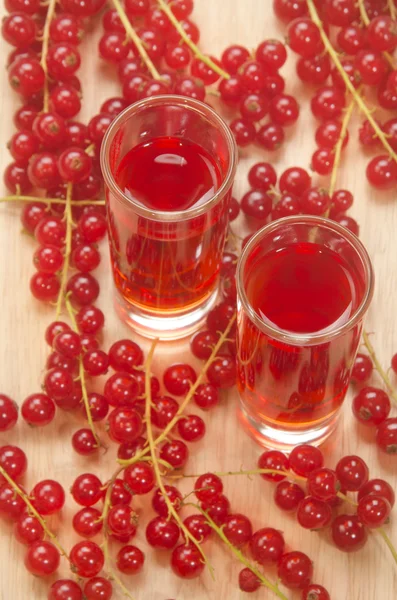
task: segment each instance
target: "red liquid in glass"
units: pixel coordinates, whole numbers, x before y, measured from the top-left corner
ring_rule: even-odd
[[[153,220],[129,212],[110,203],[110,222],[111,254],[116,285],[124,297],[143,308],[176,311],[183,309],[190,310],[201,303],[214,292],[217,283],[227,224],[228,195],[224,200],[197,217],[186,220],[180,219],[174,222]],[[137,203],[153,211],[173,212],[199,207],[213,197],[221,182],[221,175],[216,160],[199,145],[184,139],[175,137],[159,137],[134,147],[123,157],[116,174],[116,182],[123,192]]]
[[[275,339],[262,332],[242,313],[239,325],[239,389],[247,412],[254,414],[256,418],[277,427],[283,424],[312,425],[332,415],[339,407],[343,400],[360,337],[360,329],[356,327],[330,342],[314,345],[291,345]],[[280,331],[296,334],[328,333],[344,325],[356,310],[361,301],[364,292],[362,279],[338,253],[324,246],[313,243],[301,242],[271,251],[252,267],[247,263],[246,291],[249,302],[263,322]]]

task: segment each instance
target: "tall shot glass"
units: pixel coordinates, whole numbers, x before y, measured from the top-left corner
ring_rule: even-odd
[[[372,298],[374,282],[371,262],[363,245],[355,235],[340,225],[328,219],[308,216],[294,216],[272,222],[256,233],[244,248],[237,267],[238,316],[237,321],[237,368],[242,420],[249,433],[265,446],[288,451],[300,443],[319,444],[327,438],[335,428],[348,385],[352,368],[359,345],[364,319]],[[296,323],[303,309],[308,331],[278,327],[276,315],[283,314],[284,323]],[[324,320],[328,313],[338,316],[328,323]],[[258,306],[269,307],[269,314],[264,313]],[[328,255],[330,262],[327,269],[324,262]],[[314,263],[310,261],[310,253],[315,253]],[[291,287],[292,280],[298,283],[296,288]],[[313,273],[314,267],[308,265],[317,265],[318,271]],[[316,320],[323,325],[316,329]],[[284,278],[278,268],[284,268]],[[303,305],[297,296],[304,299]],[[342,298],[346,305],[339,304]]]
[[[237,150],[233,135],[228,127],[212,108],[199,101],[174,95],[163,95],[142,100],[125,109],[111,124],[104,138],[101,153],[101,165],[106,186],[107,211],[111,261],[115,288],[115,305],[120,318],[145,337],[175,339],[187,336],[198,327],[216,301],[221,260],[228,227],[228,209],[237,161]],[[211,157],[217,170],[219,183],[213,194],[204,201],[184,210],[154,210],[126,195],[117,183],[117,170],[124,156],[137,145],[162,137],[176,137],[200,145]]]

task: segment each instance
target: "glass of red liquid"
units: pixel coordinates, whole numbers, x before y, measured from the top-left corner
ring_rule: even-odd
[[[241,401],[241,417],[246,428],[262,445],[287,451],[300,443],[321,444],[335,428],[348,385],[352,368],[360,341],[364,318],[372,297],[374,284],[372,266],[365,248],[356,236],[340,225],[326,218],[306,216],[295,216],[274,221],[257,232],[244,248],[237,269],[238,312],[237,327],[237,355],[238,385]]]
[[[104,139],[101,152],[101,165],[107,189],[107,210],[111,261],[116,291],[115,302],[119,316],[143,336],[175,339],[188,335],[198,327],[215,302],[221,261],[228,223],[228,209],[237,160],[237,151],[233,136],[228,127],[212,108],[199,101],[174,95],[165,95],[145,99],[130,106],[113,121]]]

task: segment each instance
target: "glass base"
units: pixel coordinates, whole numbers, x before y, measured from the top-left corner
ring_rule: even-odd
[[[218,288],[202,304],[189,311],[183,311],[166,315],[156,312],[145,311],[135,305],[130,303],[115,290],[114,301],[116,311],[120,319],[140,335],[147,338],[153,339],[157,338],[161,340],[176,340],[192,335],[204,322],[208,313],[215,305],[218,293]]]
[[[302,444],[308,444],[318,446],[324,442],[334,431],[338,423],[340,410],[333,413],[328,418],[323,420],[309,429],[305,428],[300,429],[296,427],[292,428],[276,428],[273,423],[268,425],[262,421],[258,421],[248,414],[244,407],[242,402],[240,402],[239,415],[240,420],[248,433],[252,437],[261,445],[267,448],[279,450],[288,453],[297,445]]]

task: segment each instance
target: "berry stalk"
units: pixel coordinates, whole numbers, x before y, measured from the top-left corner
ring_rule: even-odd
[[[155,447],[165,440],[178,421],[189,403],[192,399],[198,387],[204,380],[207,370],[215,359],[219,350],[226,340],[235,321],[237,315],[234,315],[229,322],[229,324],[219,338],[218,342],[216,343],[210,356],[207,360],[200,372],[195,382],[191,387],[184,400],[180,405],[178,410],[174,417],[161,433],[154,441],[154,447]],[[126,460],[119,459],[119,465],[127,466],[143,459],[141,458],[148,454],[148,448],[145,448],[133,458]]]
[[[331,198],[336,188],[338,169],[340,165],[341,156],[342,152],[343,142],[347,132],[348,125],[352,116],[354,109],[356,100],[352,99],[345,113],[342,123],[341,129],[338,140],[334,148],[334,162],[332,171],[331,176],[329,190],[329,195]],[[326,211],[325,216],[328,217],[330,208]]]
[[[193,503],[189,503],[185,505],[193,506],[197,510],[207,519],[207,522],[211,528],[231,551],[237,559],[254,573],[258,578],[263,586],[267,587],[271,591],[281,600],[288,600],[287,598],[279,588],[277,583],[273,583],[266,578],[257,568],[257,567],[248,560],[241,551],[230,542],[224,533],[222,527],[218,527],[209,515],[199,506]]]
[[[46,534],[52,541],[59,551],[61,555],[62,555],[70,562],[69,556],[66,551],[63,547],[58,540],[57,536],[48,528],[46,522],[40,514],[34,507],[30,501],[27,495],[23,492],[15,481],[10,477],[5,469],[0,465],[0,473],[13,489],[15,493],[19,495],[26,505],[28,509],[30,514],[34,516],[43,528]]]
[[[155,475],[157,484],[168,508],[169,516],[174,518],[184,535],[186,540],[190,540],[198,549],[214,580],[214,573],[213,568],[202,549],[200,544],[183,523],[173,504],[169,498],[163,482],[158,460],[156,454],[155,443],[151,420],[151,409],[152,405],[151,390],[151,365],[156,345],[159,340],[154,340],[148,354],[145,366],[145,418],[147,437],[153,468]]]
[[[327,51],[351,94],[358,106],[372,126],[377,136],[380,140],[382,144],[392,158],[397,162],[397,155],[392,148],[389,143],[386,136],[372,115],[372,113],[351,82],[340,61],[338,55],[324,30],[322,22],[319,16],[313,0],[307,0],[308,8],[312,21],[316,24],[319,29],[322,40]]]
[[[62,268],[60,286],[56,306],[56,315],[55,320],[58,320],[61,313],[66,288],[69,269],[72,240],[73,219],[72,217],[71,202],[72,198],[73,184],[69,182],[67,185],[66,194],[66,200],[64,218],[66,221],[65,248],[64,257],[64,262]]]
[[[397,551],[383,527],[381,527],[376,530],[383,539],[388,547],[392,555],[394,560],[397,565]]]
[[[59,198],[47,198],[37,196],[13,195],[2,197],[0,199],[0,203],[7,202],[40,202],[49,206],[53,204],[67,205],[68,200]],[[105,206],[105,200],[84,200],[78,201],[74,200],[70,200],[70,206],[86,206],[90,205],[97,206]]]
[[[121,0],[112,0],[114,6],[119,16],[121,21],[125,28],[127,34],[135,45],[142,59],[146,65],[151,74],[153,79],[160,80],[161,76],[155,66],[148,54],[142,42],[128,18],[120,1]]]
[[[177,18],[176,18],[168,4],[163,0],[157,0],[160,7],[165,13],[180,35],[183,40],[186,44],[192,51],[197,58],[206,64],[214,71],[220,75],[223,79],[229,79],[230,75],[223,69],[216,64],[208,57],[204,55],[186,33]]]
[[[50,37],[50,30],[51,22],[54,16],[56,7],[57,0],[49,0],[47,13],[43,30],[43,37],[41,59],[41,65],[45,75],[44,89],[43,104],[43,112],[48,112],[49,106],[49,93],[48,78],[47,57],[49,45]]]
[[[367,28],[370,23],[371,22],[369,17],[368,16],[364,2],[364,0],[358,0],[358,5],[362,22]],[[383,55],[389,63],[392,68],[394,68],[394,62],[393,58],[390,54],[389,52],[385,51],[381,53],[383,54]],[[388,4],[389,8],[392,4],[394,8],[394,0],[388,0]],[[390,11],[391,13],[391,8]]]
[[[373,346],[369,339],[369,335],[365,330],[363,333],[363,338],[365,346],[374,364],[377,371],[384,383],[394,402],[397,404],[397,392],[394,388],[386,371],[382,367],[376,354]]]
[[[102,548],[109,577],[111,579],[119,586],[122,591],[123,595],[131,600],[135,600],[133,596],[130,593],[128,589],[124,584],[115,571],[110,565],[110,561],[109,550],[107,542],[105,542],[102,547]]]
[[[397,10],[393,0],[387,0],[387,3],[390,14],[390,15],[394,21],[395,20],[397,19]]]
[[[102,445],[101,444],[92,417],[88,396],[86,384],[85,373],[82,356],[79,356],[79,377],[81,385],[82,391],[82,395],[88,423],[94,437],[98,446]],[[75,317],[73,308],[68,297],[66,295],[65,301],[66,307],[69,314],[72,325],[73,330],[77,333],[79,332],[77,324]]]

